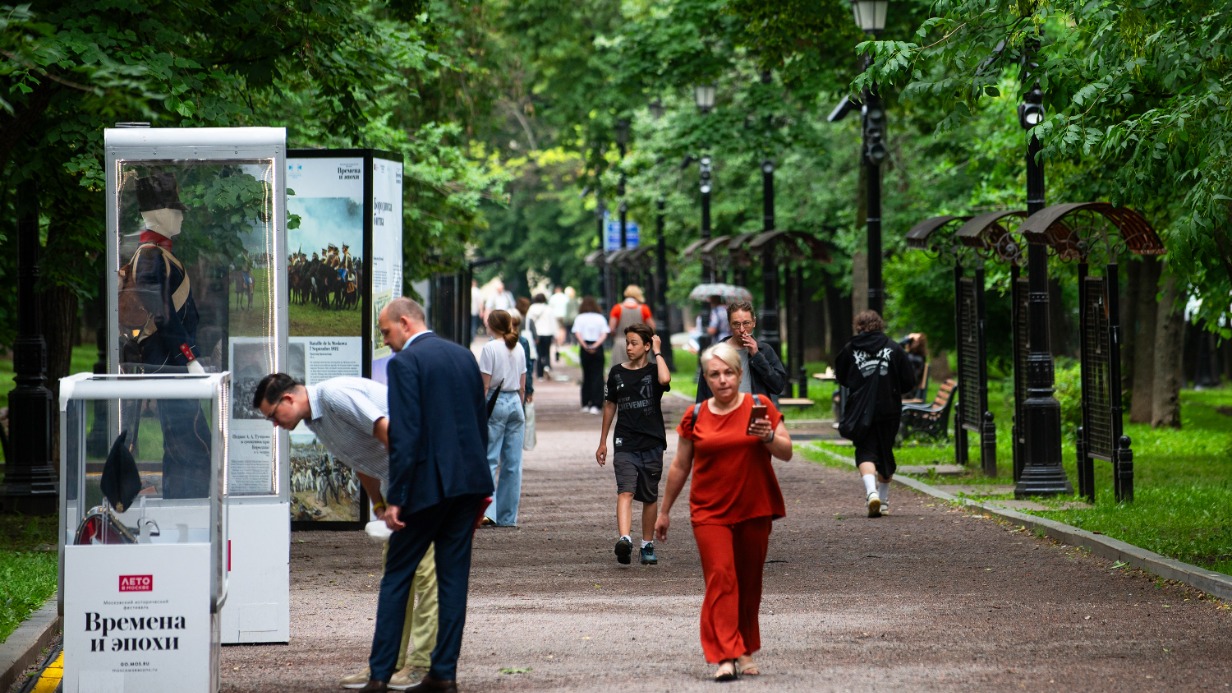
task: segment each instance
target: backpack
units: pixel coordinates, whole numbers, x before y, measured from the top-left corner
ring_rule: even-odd
[[[181,262],[165,249],[150,242],[139,246],[128,263],[118,269],[118,324],[121,335],[132,339],[138,342],[142,341],[157,331],[156,316],[150,313],[140,295],[142,289],[137,285],[136,276],[137,262],[142,251],[148,248],[155,248],[161,252],[165,266],[166,290],[169,291],[170,273],[173,264],[180,269],[184,279],[171,297],[173,309],[178,312],[187,301],[190,290],[190,282]]]

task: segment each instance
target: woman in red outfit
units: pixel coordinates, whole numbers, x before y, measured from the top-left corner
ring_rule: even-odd
[[[705,595],[701,615],[701,642],[707,662],[720,664],[714,679],[722,681],[760,673],[751,656],[761,648],[758,619],[762,590],[762,578],[772,520],[786,516],[784,503],[770,457],[791,460],[793,447],[780,413],[768,397],[758,396],[759,404],[766,406],[766,417],[751,420],[754,397],[739,391],[742,374],[739,353],[724,341],[702,352],[703,374],[713,396],[687,411],[677,429],[679,439],[656,524],[658,542],[665,542],[670,525],[669,512],[691,471],[690,516],[705,578]]]

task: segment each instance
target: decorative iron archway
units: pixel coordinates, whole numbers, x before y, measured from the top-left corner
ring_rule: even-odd
[[[1055,204],[1028,217],[1019,230],[1031,242],[1046,242],[1060,260],[1078,261],[1081,355],[1082,422],[1077,438],[1079,493],[1094,502],[1094,459],[1112,463],[1116,502],[1131,502],[1133,498],[1133,473],[1131,439],[1123,434],[1120,353],[1118,258],[1124,250],[1141,255],[1163,255],[1165,249],[1159,236],[1145,219],[1136,211],[1102,202]],[[1100,277],[1089,273],[1091,262],[1104,262],[1104,273]]]
[[[763,338],[782,356],[781,324],[779,306],[780,286],[785,283],[785,294],[788,314],[793,317],[788,333],[789,341],[788,358],[784,360],[789,376],[796,384],[796,397],[808,398],[808,377],[804,367],[803,307],[805,303],[803,269],[805,264],[831,261],[830,245],[813,235],[802,231],[770,230],[752,234],[745,234],[736,238],[748,240],[744,249],[733,249],[733,253],[742,253],[751,266],[753,257],[761,256],[764,300],[759,321]],[[779,277],[779,267],[784,269],[784,283]]]

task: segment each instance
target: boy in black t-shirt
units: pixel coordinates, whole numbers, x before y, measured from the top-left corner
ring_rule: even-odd
[[[595,456],[600,467],[606,464],[608,435],[613,419],[617,419],[614,440],[613,466],[617,483],[617,519],[619,538],[614,548],[618,563],[631,563],[632,543],[631,539],[632,505],[634,499],[643,503],[642,520],[641,563],[647,565],[658,564],[652,541],[657,512],[658,490],[666,444],[665,428],[660,399],[670,388],[671,376],[665,361],[660,355],[660,339],[647,324],[639,323],[625,328],[627,362],[612,367],[607,380],[600,443]],[[647,363],[651,352],[656,358],[655,363]]]

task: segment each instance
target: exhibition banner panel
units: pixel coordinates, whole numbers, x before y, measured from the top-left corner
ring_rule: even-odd
[[[288,374],[310,386],[335,376],[362,376],[363,286],[369,275],[365,249],[366,224],[365,157],[357,156],[292,157],[288,157],[288,247],[289,323]],[[360,522],[360,485],[352,470],[333,456],[303,422],[290,435],[291,517],[293,521]]]
[[[64,642],[64,692],[117,693],[128,691],[177,691],[185,693],[215,690],[219,640],[216,616],[210,613],[210,543],[184,543],[180,544],[109,546],[73,545],[65,547]]]
[[[384,342],[378,328],[379,311],[391,300],[402,295],[403,270],[402,180],[403,176],[403,165],[401,161],[377,157],[372,161],[373,212],[372,255],[372,309],[370,315],[371,377],[382,383],[386,382],[385,365],[393,352]]]

